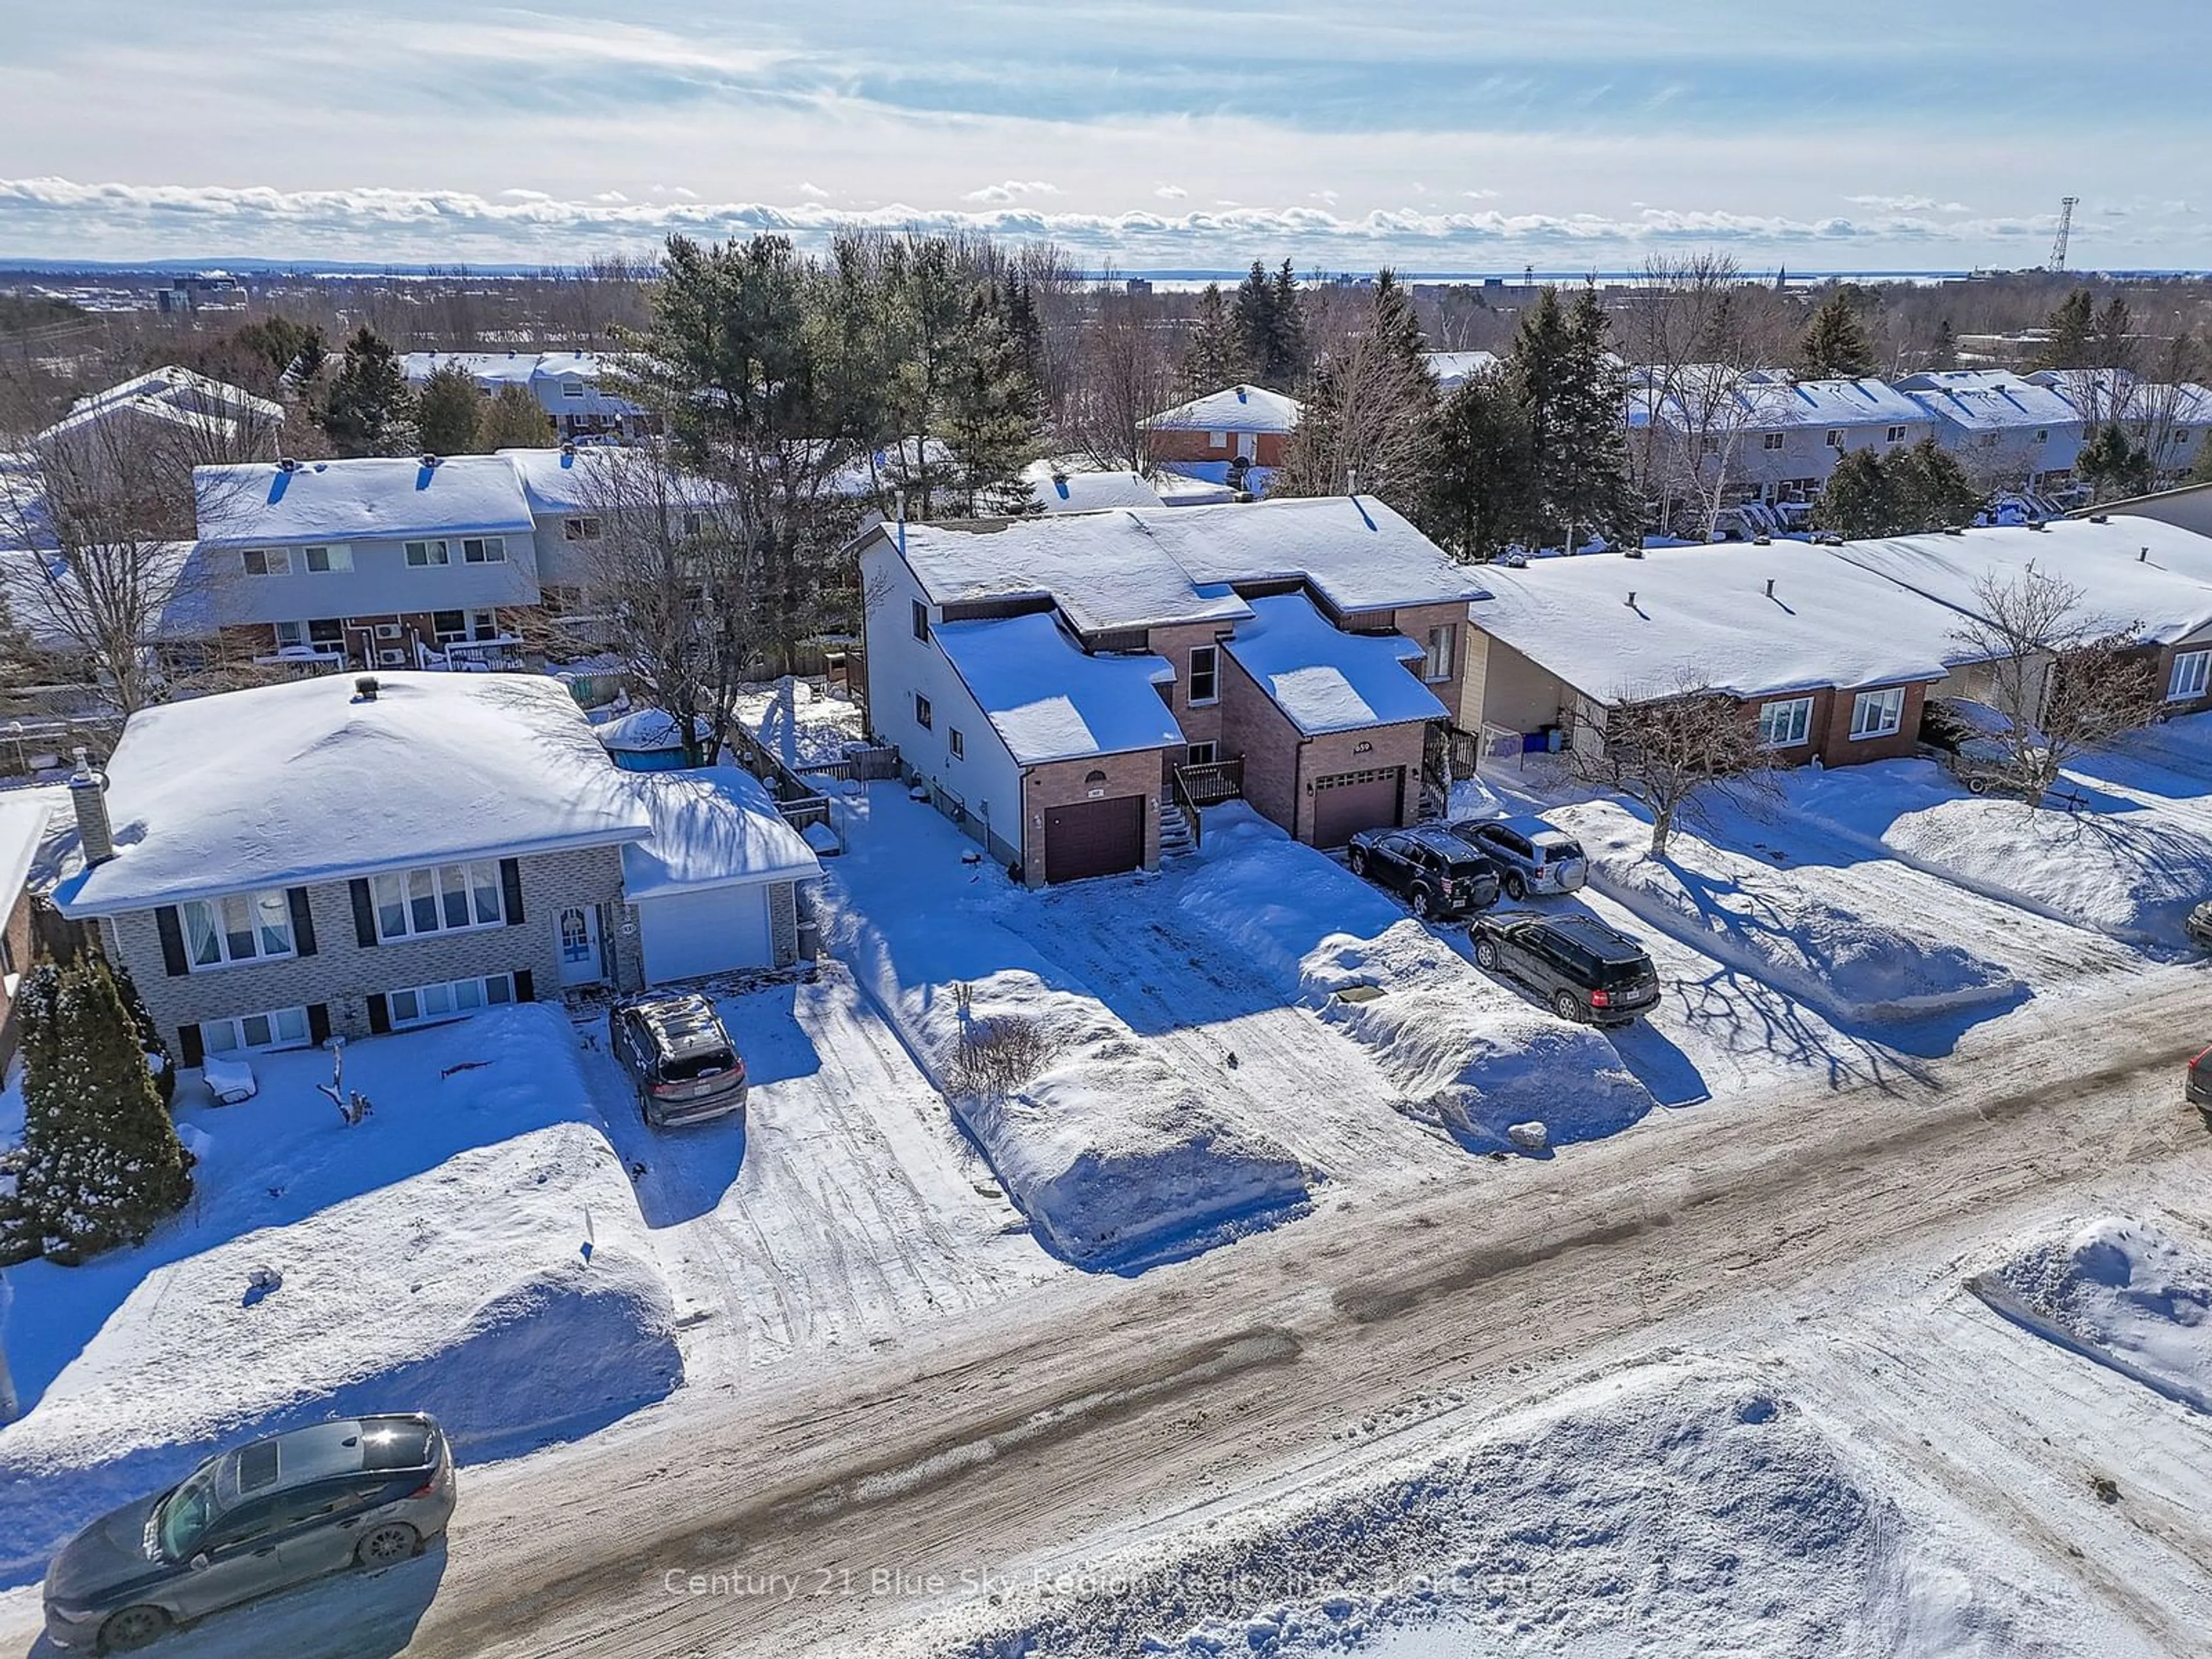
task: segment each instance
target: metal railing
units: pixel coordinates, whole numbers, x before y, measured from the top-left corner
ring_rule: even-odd
[[[1187,764],[1171,769],[1178,804],[1188,803],[1186,809],[1194,812],[1199,808],[1242,798],[1243,793],[1243,762],[1242,757],[1222,761]]]

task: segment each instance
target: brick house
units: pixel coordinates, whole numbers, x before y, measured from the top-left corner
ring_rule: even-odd
[[[1182,508],[1131,509],[1007,520],[877,526],[857,545],[866,603],[865,665],[870,723],[949,814],[1032,884],[1150,866],[1189,832],[1188,813],[1237,794],[1303,841],[1336,846],[1358,829],[1418,817],[1429,744],[1460,700],[1468,598],[1479,589],[1411,524],[1372,499],[1344,497]]]
[[[647,811],[558,684],[534,677],[400,673],[369,684],[324,677],[155,707],[131,719],[104,778],[84,769],[70,782],[86,866],[55,890],[64,915],[96,927],[102,950],[131,971],[155,1020],[187,1066],[209,1054],[295,1046],[394,1030],[593,984],[634,988],[642,978],[623,884],[623,849],[653,833]]]
[[[1141,422],[1152,460],[1218,483],[1234,463],[1267,474],[1282,465],[1288,435],[1297,426],[1303,409],[1297,400],[1264,387],[1239,384],[1207,394],[1154,415]]]

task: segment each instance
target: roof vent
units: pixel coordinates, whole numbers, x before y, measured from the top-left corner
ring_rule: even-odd
[[[1359,494],[1358,477],[1358,469],[1356,465],[1347,466],[1347,495],[1356,497]]]
[[[355,695],[353,701],[356,702],[372,702],[377,701],[380,690],[380,683],[376,676],[364,675],[356,678],[355,681]]]
[[[2147,562],[2148,553],[2150,550],[2147,544],[2141,548],[2138,562]]]
[[[1948,525],[1942,528],[1942,533],[1948,536],[1962,536],[1966,533],[1964,526],[1954,525]]]
[[[300,471],[301,464],[296,459],[288,456],[283,456],[279,458],[276,464],[280,471],[289,474]]]
[[[572,441],[563,441],[560,447],[560,453],[564,459],[573,459],[577,453],[577,446]]]
[[[2090,514],[2090,522],[2096,525],[2105,525],[2109,523],[2109,515],[2103,514]]]
[[[426,470],[434,469],[441,464],[441,458],[435,454],[426,452],[418,458],[421,466]]]
[[[1249,402],[1249,388],[1240,384],[1236,389],[1237,399],[1240,403]]]
[[[1775,578],[1770,577],[1765,580],[1765,596],[1770,599],[1775,597]]]
[[[1637,604],[1637,590],[1628,590],[1626,603],[1629,608],[1635,608]]]
[[[1621,551],[1624,558],[1639,560],[1644,558],[1644,550],[1638,545],[1626,548]]]

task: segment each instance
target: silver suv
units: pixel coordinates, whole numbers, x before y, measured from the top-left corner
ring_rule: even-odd
[[[1487,855],[1501,872],[1501,883],[1509,899],[1518,902],[1533,894],[1563,894],[1579,890],[1587,879],[1587,861],[1578,842],[1533,815],[1491,820],[1466,820],[1449,825],[1451,833]]]
[[[610,1012],[610,1044],[616,1057],[630,1075],[644,1119],[656,1127],[687,1124],[744,1111],[748,1090],[747,1071],[708,999],[696,992],[648,992],[617,1003]]]
[[[453,1465],[445,1436],[428,1415],[377,1415],[316,1425],[216,1455],[167,1492],[127,1504],[93,1522],[64,1546],[51,1564],[43,1586],[46,1635],[58,1647],[112,1651],[143,1648],[173,1628],[298,1583],[352,1565],[372,1570],[406,1561],[445,1529],[456,1502]]]

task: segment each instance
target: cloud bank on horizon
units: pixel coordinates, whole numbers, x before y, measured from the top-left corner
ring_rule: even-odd
[[[1584,0],[1570,18],[1487,0],[1453,7],[1266,0],[1194,9],[1156,0],[976,1],[959,8],[754,0],[738,18],[703,0],[665,0],[647,24],[459,1],[396,0],[372,13],[285,0],[238,0],[217,16],[144,0],[91,0],[14,21],[0,78],[9,132],[0,181],[0,258],[204,258],[531,264],[650,249],[672,232],[714,238],[773,229],[814,240],[838,226],[968,228],[1059,241],[1083,263],[1133,270],[1222,267],[1259,257],[1342,270],[1389,262],[1425,270],[1617,268],[1664,246],[1724,246],[1748,268],[1916,269],[2035,264],[2047,249],[2060,194],[2080,195],[2075,263],[2120,269],[2211,266],[2212,121],[2192,81],[2212,25],[2199,0],[1966,0],[1931,17],[1923,0],[1863,0],[1847,14],[1728,0],[1655,9],[1645,0]],[[2035,40],[2033,64],[2016,64],[2006,43]]]

